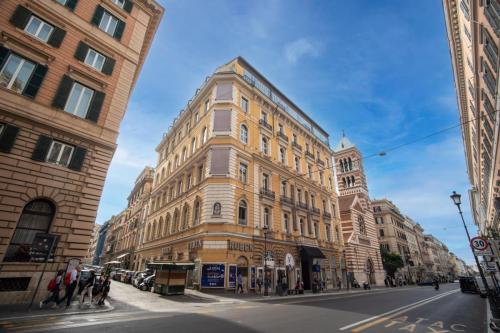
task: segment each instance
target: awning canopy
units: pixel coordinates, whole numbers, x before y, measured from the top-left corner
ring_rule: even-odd
[[[319,248],[315,247],[305,246],[301,246],[300,251],[303,256],[306,256],[310,258],[317,258],[324,259],[326,258]]]
[[[120,259],[128,255],[129,255],[129,253],[125,253],[120,255],[115,259]]]
[[[119,261],[109,261],[111,262],[107,262],[102,265],[110,265],[121,264],[121,262]]]
[[[151,263],[147,263],[148,267],[154,268],[158,270],[169,270],[173,269],[186,270],[193,270],[196,264],[188,262],[184,263],[164,262],[153,262]]]

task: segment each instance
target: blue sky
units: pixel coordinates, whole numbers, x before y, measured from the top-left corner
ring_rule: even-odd
[[[110,167],[97,217],[97,223],[102,223],[126,207],[126,198],[136,177],[145,165],[155,165],[156,158],[155,147],[173,119],[193,95],[197,87],[220,65],[239,55],[245,58],[329,133],[332,147],[337,143],[343,130],[366,156],[412,140],[459,122],[448,46],[441,2],[433,0],[402,1],[293,1],[289,0],[229,1],[160,0],[166,11],[155,40],[131,98],[118,141],[118,149]],[[391,152],[386,156],[366,159],[365,163],[371,198],[389,198],[405,213],[447,244],[451,250],[468,261],[472,259],[456,209],[449,198],[450,191],[455,190],[463,194],[465,215],[473,234],[475,229],[471,220],[467,198],[468,183],[460,132],[458,128]]]

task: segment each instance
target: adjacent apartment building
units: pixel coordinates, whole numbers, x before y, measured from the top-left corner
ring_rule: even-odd
[[[499,227],[498,200],[500,185],[499,125],[499,108],[498,91],[500,19],[500,0],[443,0],[444,12],[445,17],[459,111],[462,124],[462,134],[468,174],[471,186],[469,197],[474,220],[483,235],[498,233]]]
[[[66,269],[69,259],[85,257],[94,225],[96,213],[108,167],[116,147],[116,138],[132,89],[144,62],[164,10],[154,0],[43,0],[1,0],[0,6],[0,257],[2,268],[0,272],[0,303],[28,303],[40,279],[43,287],[36,298],[44,297],[49,280],[58,269]],[[41,276],[45,250],[43,239],[56,239],[45,274]]]

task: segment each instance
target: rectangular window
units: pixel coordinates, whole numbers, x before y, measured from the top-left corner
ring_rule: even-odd
[[[98,26],[101,30],[105,32],[111,36],[114,36],[118,23],[119,20],[108,12],[104,11],[101,18],[100,22]]]
[[[99,71],[101,71],[106,60],[106,57],[99,53],[93,49],[89,48],[87,54],[85,58],[84,63],[98,70]]]
[[[121,8],[123,8],[125,3],[125,0],[111,0],[113,3]]]
[[[31,35],[44,42],[48,41],[51,34],[54,29],[54,27],[37,17],[32,15],[28,23],[25,28],[25,31]]]
[[[68,112],[83,118],[86,118],[90,103],[94,94],[94,90],[86,87],[76,82],[74,82],[70,93],[65,106],[64,110]]]
[[[232,83],[230,82],[224,82],[222,83],[217,83],[216,92],[216,100],[232,100]]]
[[[22,94],[35,68],[35,64],[29,61],[14,54],[11,54],[8,58],[5,64],[0,72],[0,86],[2,86]]]
[[[326,225],[326,238],[328,242],[331,242],[331,230],[330,225]]]
[[[248,101],[245,97],[241,97],[241,107],[242,111],[247,112],[248,112]]]
[[[74,147],[57,141],[52,141],[46,160],[48,162],[67,167],[71,160],[72,154],[73,156]]]
[[[61,4],[61,5],[65,5],[67,1],[68,0],[57,0],[55,1]]]
[[[247,183],[247,179],[248,169],[247,165],[243,163],[240,163],[239,174],[239,178],[241,182],[246,183]]]
[[[200,113],[196,112],[194,118],[195,123],[198,123],[199,119],[199,114]]]
[[[269,190],[270,182],[270,178],[268,174],[263,174],[262,183],[263,181],[262,185],[264,190]]]
[[[470,43],[471,41],[472,43],[472,38],[470,33],[466,25],[464,24],[463,26],[465,35],[466,35]]]
[[[211,155],[211,174],[223,175],[227,175],[229,172],[229,165],[230,149],[226,148],[212,148]]]
[[[231,110],[215,110],[214,113],[214,118],[213,131],[216,132],[230,132],[231,130]]]
[[[209,109],[210,103],[209,99],[208,98],[205,102],[205,113],[207,113]]]
[[[262,122],[267,123],[267,113],[263,112],[261,114],[261,118]]]

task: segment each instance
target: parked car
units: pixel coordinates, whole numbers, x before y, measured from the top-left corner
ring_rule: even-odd
[[[134,271],[127,271],[124,275],[123,282],[126,283],[130,284],[133,276],[134,276],[136,272]]]
[[[151,290],[151,289],[153,286],[155,278],[155,275],[151,275],[151,276],[146,277],[143,281],[139,286],[139,289],[146,291]]]

